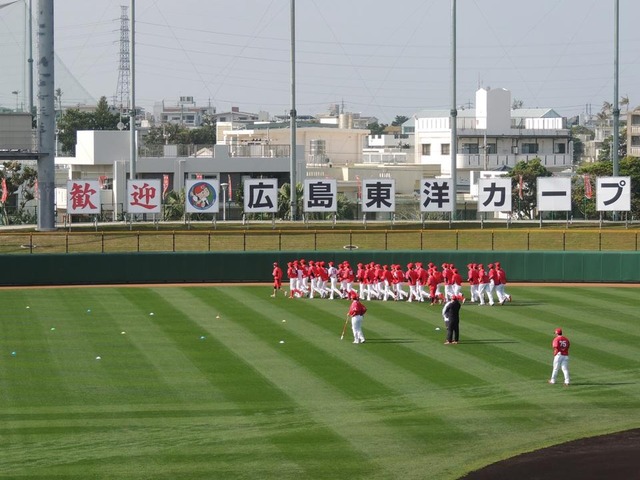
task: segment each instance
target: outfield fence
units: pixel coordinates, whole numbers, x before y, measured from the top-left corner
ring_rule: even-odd
[[[239,230],[111,231],[95,232],[0,232],[0,254],[81,253],[197,252],[300,251],[372,250],[381,251],[411,250],[422,251],[447,250],[455,251],[464,250],[489,251],[505,250],[520,251],[638,251],[639,235],[638,230],[559,230],[529,229],[489,230],[485,229],[469,230],[367,230],[250,230]]]

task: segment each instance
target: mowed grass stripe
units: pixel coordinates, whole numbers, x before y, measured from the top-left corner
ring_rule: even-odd
[[[154,309],[158,311],[158,312],[153,318],[156,323],[164,323],[167,321],[162,319],[166,316],[173,317],[169,320],[173,325],[183,323],[190,323],[188,322],[182,322],[178,315],[171,315],[176,312],[170,312],[169,315],[165,315],[169,309],[167,308],[163,308],[157,298],[153,298],[151,302],[149,299],[144,298],[149,296],[144,294],[144,292],[140,292],[143,294],[135,297],[138,299],[142,296],[142,302],[140,303],[147,305],[152,304],[154,305]],[[279,449],[267,442],[265,443],[262,439],[258,442],[260,447],[256,447],[256,450],[259,450],[263,456],[264,461],[264,455],[274,456],[275,454],[277,457],[278,450]],[[249,381],[249,383],[256,383],[250,381],[245,375],[241,375],[236,379],[232,379],[233,382],[240,385],[244,385],[242,381],[237,381],[241,378],[245,381]],[[353,455],[347,455],[343,453],[339,456],[343,457],[348,457],[347,463],[352,464],[358,459],[353,457]],[[166,428],[161,429],[167,434],[167,428],[174,428],[173,424],[177,423],[170,420],[168,421],[165,419]],[[158,445],[163,445],[164,443],[166,449],[167,441],[166,437],[163,442],[161,438],[158,439],[159,442]],[[333,438],[331,444],[335,445],[340,443],[337,438]],[[278,402],[277,405],[278,409],[282,409],[284,407],[283,402]],[[284,422],[283,429],[290,427],[290,422]],[[305,424],[305,432],[314,429],[309,427],[309,426]],[[115,435],[120,429],[120,427],[114,425]],[[260,402],[261,406],[265,397],[260,397]],[[45,432],[31,431],[30,433],[36,434]],[[65,425],[67,426],[61,428],[71,428],[70,425]],[[48,432],[52,433],[51,427],[49,427]],[[342,447],[341,452],[347,450]],[[298,476],[301,472],[297,468]],[[91,423],[91,421],[86,421],[85,419],[85,423]],[[317,432],[320,437],[322,432]],[[255,456],[256,452],[254,449],[253,453]],[[160,433],[160,437],[162,438],[162,433]],[[142,308],[142,310],[146,310],[146,308]],[[89,426],[88,430],[92,430]],[[162,447],[158,446],[158,450]],[[155,294],[150,296],[155,297]],[[259,392],[264,394],[264,391]],[[135,454],[135,451],[130,453]],[[119,452],[121,450],[115,449]],[[212,362],[213,365],[216,362]],[[279,431],[278,434],[282,434]],[[52,429],[55,430],[55,427]],[[267,453],[264,451],[267,450]],[[233,363],[237,363],[237,361]],[[189,422],[192,420],[188,420]]]
[[[398,366],[398,370],[388,379],[395,378],[391,385],[398,391],[398,378],[406,378],[408,372],[419,377],[420,383],[413,386],[414,390],[421,389],[433,391],[435,385],[440,384],[437,396],[432,398],[433,403],[428,404],[425,397],[422,398],[421,406],[429,405],[424,409],[435,413],[447,419],[452,426],[457,424],[453,416],[447,418],[451,402],[454,406],[460,402],[448,400],[458,395],[465,395],[470,391],[469,395],[477,397],[480,391],[487,395],[489,391],[503,399],[510,395],[507,391],[490,388],[488,382],[471,376],[464,371],[468,369],[465,361],[459,369],[449,363],[437,360],[431,353],[425,354],[425,350],[434,353],[438,356],[445,355],[447,347],[441,345],[441,335],[439,333],[437,343],[423,341],[424,336],[413,335],[414,340],[408,342],[403,341],[381,348],[375,343],[365,346],[350,347],[349,351],[356,352],[359,360],[357,369],[370,368],[368,374],[375,379],[379,378],[382,371],[388,370],[380,359],[382,358]],[[424,306],[416,305],[405,305],[401,303],[372,303],[366,323],[378,325],[382,323],[374,317],[368,317],[374,312],[386,317],[385,312],[378,312],[386,305],[388,309],[412,308],[415,313],[424,312]],[[310,302],[296,300],[306,311],[314,309],[318,305],[324,306],[336,303],[327,301]],[[526,404],[526,395],[520,395],[517,401],[522,409]],[[424,331],[424,322],[418,322],[417,318],[412,318],[412,325],[421,324],[416,328]],[[485,364],[478,368],[482,370],[491,367]],[[413,350],[426,343],[430,343],[419,350]],[[453,379],[459,381],[458,385],[451,384]],[[442,405],[447,405],[446,412],[441,410]],[[391,402],[390,411],[396,403]],[[375,355],[380,358],[370,358]],[[396,325],[392,324],[397,331]],[[492,383],[496,380],[491,378]]]
[[[326,425],[349,442],[352,450],[359,452],[372,464],[377,465],[376,470],[407,476],[414,470],[412,458],[418,459],[424,452],[414,438],[406,438],[402,431],[382,425],[379,410],[368,408],[367,398],[361,395],[347,396],[327,380],[323,364],[314,361],[312,366],[307,360],[312,344],[303,338],[290,335],[285,344],[274,343],[274,334],[266,326],[273,325],[268,318],[277,312],[267,301],[263,302],[258,301],[246,302],[246,293],[238,289],[230,289],[223,292],[229,295],[228,301],[238,302],[244,299],[244,308],[252,312],[244,322],[230,321],[221,316],[216,333],[219,339],[240,355],[266,378],[278,385],[321,425]],[[364,386],[375,381],[354,370],[349,375],[351,383]],[[394,461],[393,465],[378,465],[378,458],[382,452],[389,452],[390,461],[402,453],[404,460]],[[336,365],[334,371],[337,376],[339,367],[348,369],[348,365]],[[383,385],[379,385],[381,395],[390,395],[391,391],[385,393]],[[309,355],[317,355],[317,351]]]
[[[132,372],[142,367],[151,392],[167,388],[163,396],[134,389],[115,396],[80,393],[71,395],[72,402],[85,399],[87,405],[54,403],[41,399],[21,408],[0,392],[1,437],[3,450],[0,474],[12,476],[82,478],[212,478],[213,473],[220,478],[361,478],[457,478],[472,468],[527,450],[573,438],[637,426],[638,386],[636,344],[619,342],[620,353],[609,356],[609,336],[602,343],[606,355],[600,356],[601,328],[595,319],[599,310],[576,296],[577,308],[564,310],[559,321],[546,310],[550,302],[569,307],[576,295],[570,291],[568,302],[547,296],[539,299],[537,289],[512,290],[514,302],[503,307],[463,306],[462,345],[442,346],[443,330],[435,333],[434,325],[442,325],[439,310],[416,304],[370,302],[364,330],[370,342],[361,346],[338,340],[348,306],[345,301],[269,299],[269,287],[159,287],[124,300],[101,292],[51,305],[63,320],[52,333],[47,315],[23,312],[37,321],[3,324],[0,330],[13,339],[25,337],[25,330],[36,329],[45,357],[60,354],[59,341],[82,358],[96,347],[106,348],[102,362],[91,361],[77,369],[103,369],[97,389],[121,390],[128,375],[118,371],[130,362]],[[574,388],[545,385],[551,366],[551,338],[557,321],[571,333]],[[254,394],[231,399],[206,364],[240,359],[249,373],[246,378],[231,369],[235,381]],[[0,383],[13,390],[19,378],[2,375],[6,366],[15,370],[19,357],[6,356],[0,358]],[[332,363],[352,373],[355,385],[347,385],[342,377],[333,385]],[[624,320],[632,338],[639,330],[629,314],[629,305],[623,301]],[[271,386],[276,394],[262,402],[255,378]],[[175,358],[181,364],[168,376],[157,370]],[[87,323],[87,300],[96,318]],[[458,452],[454,464],[448,455],[454,446]],[[193,385],[193,391],[181,393],[182,385]],[[621,299],[613,294],[612,313]],[[610,333],[627,328],[620,322]],[[554,428],[559,417],[566,428]],[[174,379],[182,370],[188,379]],[[358,382],[370,382],[359,392]],[[17,315],[24,307],[10,306]],[[610,365],[621,359],[625,365]],[[373,445],[363,445],[373,436]]]

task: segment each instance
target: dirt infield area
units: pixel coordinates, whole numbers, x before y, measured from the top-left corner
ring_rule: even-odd
[[[541,480],[561,479],[568,480],[637,479],[640,475],[640,428],[614,434],[582,439],[524,454],[493,464],[462,477],[465,480],[500,480],[504,479]]]

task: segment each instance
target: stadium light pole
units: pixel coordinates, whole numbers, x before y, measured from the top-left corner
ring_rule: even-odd
[[[55,94],[54,43],[54,0],[38,0],[38,134],[38,156],[37,165],[38,183],[37,198],[38,206],[37,229],[41,231],[48,231],[55,230],[55,133],[56,127]]]
[[[615,0],[614,9],[614,93],[613,91],[614,98],[612,115],[613,113],[613,143],[612,154],[613,176],[617,176],[619,173],[619,156],[618,152],[619,148],[619,120],[620,114],[618,97],[620,96],[618,91],[619,87],[619,0]]]
[[[456,169],[457,157],[457,116],[456,93],[456,0],[451,0],[451,104],[450,119],[451,139],[450,146],[451,168],[451,180],[452,204],[450,220],[450,224],[456,218],[457,200],[457,173]]]
[[[613,138],[612,151],[612,172],[613,176],[619,176],[619,121],[620,117],[619,100],[619,41],[619,0],[615,0],[614,7],[614,90],[613,94],[614,98],[613,107],[613,130],[612,134]],[[613,221],[617,220],[618,212],[613,212]]]
[[[296,111],[295,64],[295,0],[290,0],[290,34],[291,38],[290,55],[291,77],[291,99],[290,122],[290,210],[291,220],[295,221],[297,216],[296,207],[297,202],[296,193],[296,131],[296,119],[297,115]]]
[[[129,127],[130,129],[130,179],[136,179],[136,127],[135,120],[136,116],[135,95],[135,0],[131,0],[130,5],[131,14],[130,25],[130,98],[131,98]]]

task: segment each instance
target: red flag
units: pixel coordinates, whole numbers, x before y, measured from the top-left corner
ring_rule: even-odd
[[[163,185],[162,194],[163,198],[165,197],[168,191],[169,185],[169,175],[165,174],[163,174]]]
[[[232,184],[231,177],[229,173],[228,176],[228,189],[229,193],[228,197],[231,201],[233,199]]]
[[[590,175],[586,174],[584,176],[584,194],[587,199],[591,199],[592,197],[592,188],[590,180]]]
[[[34,195],[35,199],[39,199],[39,186],[37,178],[35,181],[34,188]]]
[[[523,189],[524,185],[523,180],[523,176],[521,175],[519,175],[518,192],[518,193],[520,200],[523,200],[524,196],[523,195]]]
[[[1,204],[2,203],[5,203],[7,199],[8,195],[8,190],[6,182],[6,178],[3,178],[2,181],[1,185],[2,187],[2,195],[0,199]]]
[[[197,175],[196,173],[196,178],[197,180],[201,180],[203,179],[203,175],[199,173]]]

